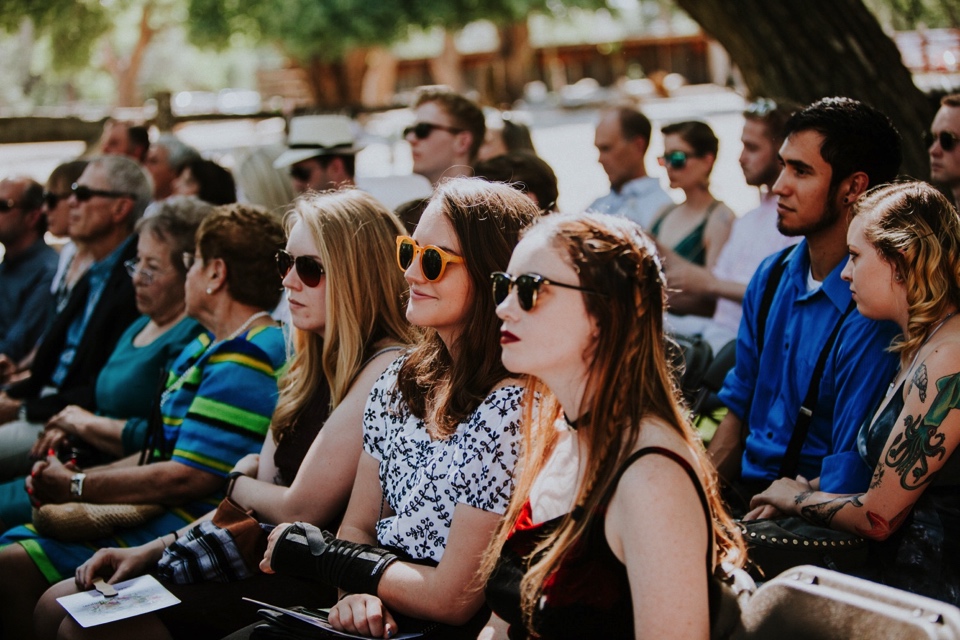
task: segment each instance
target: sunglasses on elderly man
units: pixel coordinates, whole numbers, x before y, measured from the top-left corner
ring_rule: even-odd
[[[434,130],[439,130],[446,131],[453,134],[457,134],[465,130],[464,129],[426,122],[419,122],[415,124],[407,127],[403,131],[404,139],[412,133],[418,140],[422,140],[428,138]]]
[[[532,273],[513,276],[505,272],[494,272],[490,275],[493,297],[496,305],[500,305],[509,295],[511,289],[516,288],[518,302],[522,310],[531,311],[536,305],[540,288],[545,284],[600,295],[600,293],[583,287],[556,282]]]
[[[418,256],[420,257],[420,268],[425,278],[430,281],[435,282],[441,279],[449,263],[464,263],[464,258],[449,253],[440,248],[433,245],[428,245],[424,247],[419,246],[413,238],[406,236],[398,236],[396,257],[398,265],[402,271],[406,272]]]
[[[314,258],[306,256],[299,256],[295,257],[285,250],[279,250],[276,255],[276,262],[281,278],[285,278],[294,267],[300,280],[305,286],[312,288],[318,286],[325,273],[325,270],[322,264]]]
[[[939,142],[941,149],[946,152],[950,152],[954,150],[960,142],[960,137],[950,132],[942,131],[936,134],[928,131],[925,135],[925,143],[928,148],[932,146],[935,141]]]
[[[658,163],[662,166],[677,169],[681,169],[685,167],[690,157],[698,157],[697,155],[688,153],[683,151],[673,151],[658,158]]]
[[[136,198],[132,193],[114,191],[93,189],[86,186],[73,183],[71,186],[71,192],[78,202],[84,202],[88,201],[94,197],[117,198]]]

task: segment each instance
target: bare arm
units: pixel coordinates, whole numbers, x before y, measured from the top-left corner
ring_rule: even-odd
[[[605,531],[612,551],[626,565],[633,604],[636,638],[709,638],[708,574],[705,555],[708,535],[705,515],[695,489],[685,471],[674,462],[661,456],[652,455],[641,459],[625,472],[611,501],[605,524]],[[662,533],[668,525],[672,533],[668,537]],[[684,602],[683,607],[677,608],[676,602]]]
[[[265,464],[273,469],[273,439],[269,436],[260,457],[260,469],[257,479],[242,477],[237,479],[232,494],[233,499],[245,508],[252,509],[264,520],[275,523],[301,520],[324,528],[342,512],[350,497],[362,448],[362,417],[365,404],[373,384],[396,357],[396,353],[386,353],[371,361],[362,371],[342,401],[330,415],[308,451],[297,475],[290,487],[283,487],[272,484],[272,474],[268,480],[264,474]],[[317,487],[324,487],[318,495]]]
[[[51,418],[46,424],[45,429],[60,429],[69,434],[75,435],[100,450],[118,457],[123,455],[123,450],[121,436],[126,421],[96,415],[76,405],[70,405]]]
[[[796,480],[780,479],[755,499],[757,506],[770,503],[786,513],[799,515],[814,523],[877,540],[885,540],[901,525],[934,476],[944,465],[960,443],[960,385],[960,372],[955,371],[960,349],[948,345],[937,350],[915,368],[907,387],[905,404],[888,438],[868,489],[865,493],[844,495],[826,493],[800,479]]]

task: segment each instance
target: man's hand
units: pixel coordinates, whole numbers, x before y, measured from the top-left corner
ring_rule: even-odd
[[[2,425],[17,419],[17,415],[22,404],[21,400],[11,398],[4,392],[0,392],[0,425]]]

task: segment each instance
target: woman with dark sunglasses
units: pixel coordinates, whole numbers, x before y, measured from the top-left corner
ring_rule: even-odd
[[[717,495],[716,476],[686,418],[666,357],[663,321],[666,287],[655,247],[634,222],[589,212],[580,216],[548,216],[526,233],[514,252],[507,273],[493,275],[493,295],[502,324],[503,363],[509,370],[530,376],[531,391],[540,395],[537,407],[527,406],[523,424],[523,456],[514,497],[483,563],[488,604],[509,626],[509,638],[708,638],[710,629],[708,580],[719,561],[744,562],[745,550]]]
[[[333,530],[338,526],[350,494],[360,454],[362,413],[372,385],[403,348],[415,340],[415,331],[403,316],[403,279],[393,263],[394,237],[403,230],[397,218],[372,197],[356,189],[300,196],[288,218],[286,248],[277,254],[277,265],[290,301],[295,356],[280,383],[280,395],[268,435],[260,454],[247,456],[235,465],[227,491],[233,501],[265,523],[300,520]],[[181,605],[127,622],[98,627],[113,637],[123,637],[135,622],[137,637],[220,637],[256,619],[256,608],[240,600],[242,595],[288,607],[311,597],[313,605],[332,605],[337,598],[333,588],[289,576],[266,576],[252,566],[253,577],[226,584],[215,582],[167,586],[181,601]],[[89,587],[99,574],[113,583],[154,570],[172,536],[167,535],[135,548],[102,550],[80,569],[75,580],[64,582],[46,593],[37,613],[53,638],[65,614],[54,598]],[[72,634],[80,629],[68,621]],[[178,533],[184,536],[193,525]]]
[[[330,624],[343,631],[378,637],[422,629],[426,623],[441,623],[430,638],[474,638],[488,617],[478,579],[479,561],[510,499],[514,463],[518,454],[522,389],[500,362],[499,332],[489,289],[489,273],[504,269],[522,228],[538,216],[537,207],[512,187],[460,177],[440,184],[412,238],[400,238],[397,258],[410,289],[406,316],[425,332],[413,349],[394,362],[375,384],[364,413],[364,443],[352,495],[338,535],[301,523],[278,526],[272,534],[261,568],[265,571],[309,577],[338,587],[346,594],[329,613]]]
[[[715,198],[710,191],[709,180],[718,153],[718,139],[710,127],[699,120],[676,123],[663,127],[665,153],[658,161],[666,168],[671,188],[681,188],[684,193],[684,202],[666,208],[657,216],[650,229],[665,259],[666,275],[670,280],[672,263],[682,259],[712,269],[729,235],[735,215],[725,204]],[[715,299],[706,299],[679,291],[670,294],[670,311],[680,315],[691,314],[712,316]]]

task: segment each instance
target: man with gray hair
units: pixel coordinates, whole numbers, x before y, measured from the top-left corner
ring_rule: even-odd
[[[144,166],[152,177],[154,189],[152,198],[157,201],[162,200],[173,194],[173,182],[185,165],[189,162],[201,159],[200,153],[195,149],[182,141],[171,133],[161,134],[150,146],[146,156]]]
[[[55,319],[40,343],[28,378],[9,387],[0,397],[0,479],[6,480],[30,472],[28,452],[47,420],[68,405],[77,405],[90,410],[95,410],[94,389],[97,376],[126,328],[138,317],[133,286],[122,263],[136,256],[136,241],[133,228],[151,200],[152,190],[149,175],[135,162],[123,156],[104,156],[92,160],[72,188],[69,232],[71,237],[85,244],[95,261],[73,290],[65,308]]]

